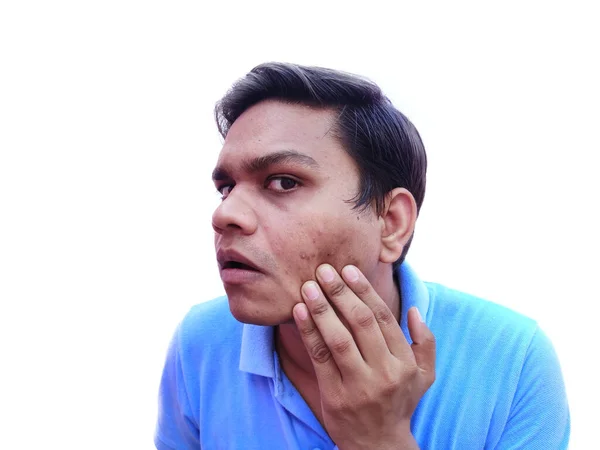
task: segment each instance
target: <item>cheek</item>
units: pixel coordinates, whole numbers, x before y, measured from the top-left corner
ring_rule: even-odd
[[[349,264],[358,265],[360,261],[360,253],[357,248],[356,243],[359,239],[354,230],[348,229],[338,229],[336,232],[323,236],[320,241],[317,241],[318,249],[318,260],[317,265],[323,263],[331,264],[336,270],[340,271],[343,266]]]
[[[321,264],[326,263],[330,264],[339,272],[345,265],[352,264],[357,266],[364,272],[374,263],[378,261],[379,243],[375,224],[363,217],[356,219],[358,215],[338,210],[339,214],[330,214],[326,217],[322,214],[301,220],[283,223],[277,229],[282,231],[274,235],[275,227],[270,227],[269,231],[272,251],[279,263],[280,274],[284,279],[281,283],[294,290],[298,290],[304,281],[315,279],[316,268]]]
[[[368,232],[363,227],[349,226],[349,221],[331,221],[327,227],[319,227],[311,230],[303,236],[298,236],[296,242],[296,248],[289,253],[294,256],[294,268],[303,281],[314,279],[316,268],[321,264],[326,263],[330,264],[339,272],[345,265],[354,264],[362,270],[372,262],[377,260],[378,248],[373,234]]]
[[[315,271],[317,266],[322,263],[327,256],[327,252],[323,253],[322,248],[322,244],[325,240],[330,239],[329,232],[324,228],[301,222],[297,222],[281,228],[286,232],[278,233],[277,237],[271,240],[272,251],[276,254],[279,262],[280,274],[286,279],[281,281],[288,287],[298,290],[303,282],[315,278]]]
[[[336,222],[334,227],[321,237],[319,248],[321,257],[327,262],[331,264],[339,273],[345,265],[351,264],[356,266],[362,271],[366,273],[374,265],[378,263],[381,243],[379,230],[377,224],[361,217],[358,221],[356,215],[352,215],[345,220]]]

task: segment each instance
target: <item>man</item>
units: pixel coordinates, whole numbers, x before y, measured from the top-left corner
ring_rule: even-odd
[[[454,448],[458,449],[505,448],[563,449],[567,446],[570,424],[562,375],[553,347],[534,321],[495,304],[434,284],[422,282],[404,261],[425,191],[426,154],[416,129],[369,80],[332,70],[271,62],[257,67],[236,83],[216,107],[216,120],[225,141],[212,177],[223,199],[213,216],[216,255],[227,296],[195,306],[182,321],[171,343],[160,388],[160,410],[155,440],[158,449],[373,449]]]

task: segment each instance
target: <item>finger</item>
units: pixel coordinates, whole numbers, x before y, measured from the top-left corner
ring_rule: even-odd
[[[316,282],[312,281],[307,281],[302,288],[302,294],[309,312],[312,320],[319,331],[342,375],[355,372],[360,369],[361,365],[364,365],[364,361],[352,336],[348,329],[343,325]]]
[[[381,298],[361,271],[355,266],[349,265],[342,268],[342,275],[348,286],[356,295],[360,299],[370,308],[378,324],[387,346],[390,352],[395,356],[400,359],[408,357],[412,358],[412,352],[398,322],[385,302]]]
[[[431,379],[432,383],[435,376],[436,344],[434,335],[423,320],[417,307],[411,307],[408,312],[408,327],[413,343],[411,347],[414,354],[417,365],[424,371],[432,377]]]
[[[372,310],[348,287],[346,283],[333,267],[327,264],[322,264],[317,270],[317,277],[325,294],[349,326],[354,336],[356,344],[364,359],[371,367],[379,365],[385,361],[384,356],[390,356],[390,352],[381,330]]]
[[[319,384],[323,386],[329,383],[339,382],[341,378],[340,372],[334,360],[331,352],[324,341],[322,336],[311,317],[306,305],[302,303],[297,303],[293,310],[293,316],[303,342],[312,361]]]

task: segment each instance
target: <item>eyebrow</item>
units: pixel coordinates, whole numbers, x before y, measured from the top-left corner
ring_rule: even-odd
[[[243,161],[242,166],[242,170],[250,173],[263,171],[273,165],[281,163],[293,163],[313,169],[319,168],[317,161],[311,157],[295,150],[283,150],[254,158],[249,160]],[[216,166],[212,173],[213,182],[232,178],[226,168],[222,166]]]

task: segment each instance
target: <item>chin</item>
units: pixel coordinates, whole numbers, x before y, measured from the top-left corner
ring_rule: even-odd
[[[246,296],[237,294],[228,295],[229,308],[235,319],[242,323],[266,326],[276,326],[281,324],[293,322],[293,318],[292,311],[293,305],[290,305],[287,311],[280,304],[278,308],[274,306],[275,301],[262,297],[262,301],[258,302]]]

